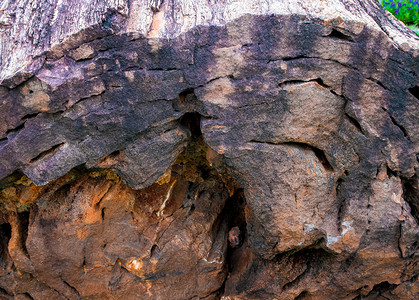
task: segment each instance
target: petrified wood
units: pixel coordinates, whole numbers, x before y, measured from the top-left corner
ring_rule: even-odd
[[[0,11],[0,299],[414,299],[419,297],[419,191],[419,38],[372,0],[241,1],[97,1],[21,1],[1,0]]]

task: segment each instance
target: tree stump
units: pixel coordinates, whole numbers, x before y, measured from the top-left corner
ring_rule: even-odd
[[[373,0],[192,1],[188,0],[118,1],[21,1],[2,0],[0,10],[0,299],[414,299],[419,297],[419,182],[419,38]]]

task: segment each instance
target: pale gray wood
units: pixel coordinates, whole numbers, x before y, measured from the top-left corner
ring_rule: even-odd
[[[419,49],[419,39],[414,34],[382,8],[376,0],[234,0],[217,1],[213,0],[76,0],[59,0],[55,1],[39,0],[0,0],[0,80],[13,76],[16,72],[30,62],[33,57],[66,40],[71,42],[71,36],[85,29],[96,25],[109,26],[114,32],[137,32],[148,37],[165,38],[172,38],[199,25],[223,25],[245,14],[265,15],[269,14],[292,15],[305,15],[309,18],[319,18],[323,20],[341,19],[347,21],[352,21],[353,26],[348,26],[352,23],[345,22],[346,30],[355,32],[361,30],[364,25],[384,31],[394,42],[402,50]]]

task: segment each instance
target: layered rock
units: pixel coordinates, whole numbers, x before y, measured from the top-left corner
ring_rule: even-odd
[[[318,10],[307,4],[305,13],[291,14],[302,6],[295,3],[252,8],[253,16],[231,9],[231,3],[192,7],[194,23],[186,23],[187,16],[170,15],[169,8],[184,7],[187,1],[152,4],[153,17],[131,7],[123,14],[110,8],[102,25],[83,23],[86,28],[73,35],[71,26],[66,40],[57,44],[32,45],[31,62],[17,73],[4,63],[0,93],[0,132],[1,224],[0,289],[3,298],[74,299],[138,298],[143,299],[372,299],[413,299],[419,295],[418,278],[419,199],[418,184],[419,122],[419,41],[372,3],[344,2]],[[213,15],[222,10],[225,17],[197,17],[207,8]],[[136,14],[145,17],[134,23]],[[149,24],[145,33],[139,27]]]

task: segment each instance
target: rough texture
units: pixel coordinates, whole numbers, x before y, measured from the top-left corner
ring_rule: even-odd
[[[7,299],[202,299],[413,299],[419,297],[418,265],[419,175],[419,40],[372,1],[294,1],[231,1],[206,3],[182,1],[85,2],[79,6],[59,0],[54,8],[39,0],[31,4],[48,11],[32,29],[37,43],[23,40],[31,23],[2,25],[1,55],[0,118],[0,297]],[[27,15],[29,8],[18,8],[24,1],[2,1],[2,18]],[[96,14],[91,14],[90,5],[97,7]]]

